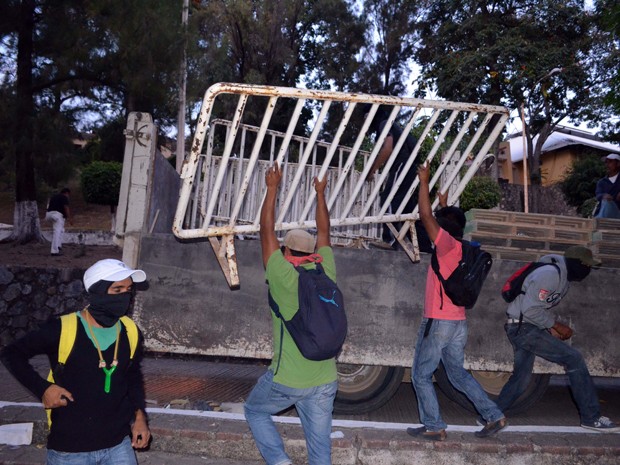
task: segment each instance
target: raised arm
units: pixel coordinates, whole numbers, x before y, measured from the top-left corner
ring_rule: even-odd
[[[374,173],[380,169],[386,162],[389,158],[393,150],[393,135],[388,135],[385,139],[373,164],[370,170],[367,175],[366,180],[370,180],[374,177]]]
[[[316,217],[317,231],[317,249],[326,246],[331,246],[330,233],[330,219],[325,197],[325,189],[327,182],[327,173],[322,181],[315,177],[314,180],[314,185],[317,195]]]
[[[275,231],[275,208],[278,191],[281,179],[281,173],[277,161],[273,167],[269,168],[265,176],[267,191],[265,199],[261,210],[260,221],[260,234],[262,253],[264,266],[266,267],[270,257],[275,251],[279,249],[279,243]]]
[[[435,241],[439,232],[440,227],[432,212],[429,189],[430,167],[428,163],[426,163],[418,167],[418,175],[420,180],[419,203],[419,208],[420,218],[432,242],[436,242]]]

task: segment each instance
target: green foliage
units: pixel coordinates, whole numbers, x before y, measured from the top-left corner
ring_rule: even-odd
[[[598,202],[597,201],[595,197],[585,200],[578,209],[578,212],[582,217],[587,218],[591,218],[595,207]]]
[[[501,191],[499,186],[496,181],[488,177],[474,177],[468,184],[460,196],[460,206],[465,212],[473,208],[482,209],[489,209],[497,206],[501,199]]]
[[[117,162],[94,161],[83,169],[81,175],[81,188],[86,202],[101,205],[109,205],[114,206],[118,204],[122,171],[122,164]]]
[[[509,2],[464,2],[453,0],[438,0],[429,3],[418,21],[420,45],[415,56],[423,69],[418,81],[420,92],[436,90],[441,97],[451,100],[507,106],[514,109],[524,105],[526,133],[529,140],[529,157],[533,179],[540,180],[540,157],[542,145],[552,132],[557,122],[565,118],[580,122],[586,115],[586,110],[596,104],[590,89],[599,81],[604,85],[608,82],[592,71],[596,59],[593,45],[598,38],[593,18],[585,9],[582,0],[543,0],[536,2],[517,0]],[[604,119],[600,114],[590,113],[591,121]],[[534,136],[538,136],[538,145],[531,145]]]
[[[572,164],[564,178],[559,185],[566,198],[568,204],[577,207],[581,207],[584,202],[594,197],[595,193],[596,184],[598,180],[605,176],[606,172],[605,167],[598,156],[593,155],[580,158]]]
[[[356,88],[364,92],[392,95],[398,95],[407,94],[407,81],[411,73],[410,65],[416,46],[416,32],[415,21],[422,2],[416,2],[408,0],[362,0],[363,15],[366,19],[366,46],[362,49],[363,59],[358,74]]]

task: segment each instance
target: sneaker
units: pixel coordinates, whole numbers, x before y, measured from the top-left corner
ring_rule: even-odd
[[[616,432],[620,431],[620,427],[608,418],[609,417],[601,416],[599,418],[591,423],[582,423],[581,427],[597,431],[604,432]]]
[[[474,433],[476,437],[482,438],[489,437],[494,435],[503,429],[508,425],[507,419],[505,417],[493,422],[489,422],[485,425],[483,429]]]
[[[481,415],[476,418],[476,425],[479,426],[483,427],[486,426],[487,423]]]
[[[416,428],[407,428],[407,432],[410,436],[422,438],[434,441],[443,441],[447,438],[447,434],[445,429],[438,431],[430,431],[424,426]]]

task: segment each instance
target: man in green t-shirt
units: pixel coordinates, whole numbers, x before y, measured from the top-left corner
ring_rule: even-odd
[[[333,404],[337,389],[337,376],[335,358],[316,362],[306,359],[300,352],[285,326],[281,331],[282,322],[271,312],[273,328],[273,360],[268,370],[258,381],[245,403],[245,415],[259,450],[268,465],[291,465],[292,461],[285,451],[283,442],[270,416],[295,405],[306,437],[309,465],[331,465],[331,432]],[[275,232],[275,205],[282,174],[277,163],[266,172],[267,193],[261,212],[260,222],[261,226],[260,234],[263,260],[270,292],[285,320],[291,319],[298,310],[298,273],[295,266],[314,268],[319,261],[329,278],[336,282],[336,269],[330,241],[330,220],[325,198],[326,176],[323,180],[313,179],[317,197],[316,220],[317,229],[316,250],[314,237],[304,230],[292,230],[286,234],[282,251]]]

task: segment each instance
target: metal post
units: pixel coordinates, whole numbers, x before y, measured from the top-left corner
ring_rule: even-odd
[[[186,63],[186,39],[188,19],[189,4],[189,0],[183,0],[182,15],[182,29],[184,35],[182,57],[180,67],[179,98],[179,104],[177,130],[176,159],[176,172],[181,173],[182,166],[185,156],[185,118],[186,96],[186,84],[187,80]]]
[[[523,151],[523,172],[524,194],[524,212],[529,214],[529,202],[528,183],[528,179],[527,172],[528,174],[527,159],[527,150],[526,139],[525,124],[524,107],[523,102],[520,107],[521,116],[522,122],[522,129]]]

